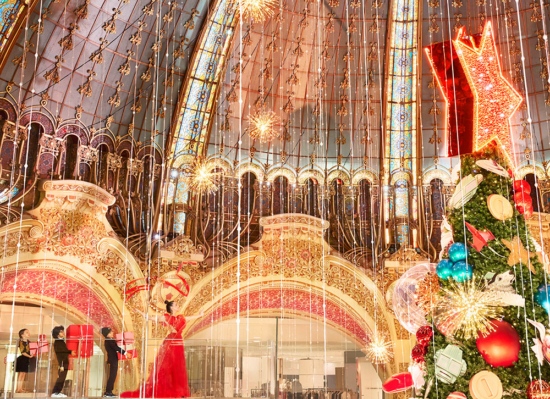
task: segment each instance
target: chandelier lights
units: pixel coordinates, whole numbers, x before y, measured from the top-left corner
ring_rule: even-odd
[[[280,136],[280,132],[275,129],[274,130],[274,126],[279,120],[278,116],[272,111],[266,111],[262,110],[257,113],[249,118],[250,125],[249,130],[249,136],[254,139],[258,140],[261,142],[270,142],[276,139]]]

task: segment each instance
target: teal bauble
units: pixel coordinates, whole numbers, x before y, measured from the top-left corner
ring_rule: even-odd
[[[535,300],[538,304],[544,308],[547,313],[550,313],[550,295],[549,291],[550,285],[541,284],[538,288],[536,293],[535,296]]]
[[[447,259],[443,259],[438,263],[436,268],[436,272],[439,278],[443,280],[448,280],[452,275],[452,262]]]
[[[473,270],[471,266],[463,260],[455,262],[452,267],[452,277],[456,282],[461,283],[467,281],[471,279],[473,275]]]
[[[450,259],[453,263],[456,262],[465,260],[467,257],[468,250],[465,244],[458,242],[459,243],[454,243],[450,246],[448,250],[448,254]]]

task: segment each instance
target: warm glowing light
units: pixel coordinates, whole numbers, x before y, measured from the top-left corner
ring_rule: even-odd
[[[218,188],[217,182],[219,173],[212,171],[212,166],[210,166],[201,158],[197,158],[186,172],[183,179],[185,184],[187,184],[190,191],[195,191],[208,194],[215,192]]]
[[[393,358],[392,347],[392,343],[380,337],[376,336],[367,346],[365,350],[366,355],[371,363],[376,364],[384,364],[389,362]]]
[[[245,18],[249,18],[256,22],[264,22],[268,18],[272,16],[275,8],[278,4],[278,2],[274,0],[235,0],[237,9]]]
[[[461,38],[465,36],[464,27],[459,30],[457,39],[453,41],[461,64],[464,70],[475,99],[474,112],[474,148],[477,152],[494,140],[503,151],[509,162],[514,165],[513,159],[510,154],[513,149],[513,141],[511,136],[510,119],[522,102],[522,97],[503,76],[499,61],[498,52],[492,35],[492,26],[489,21],[485,26],[479,48],[470,36],[470,43],[466,43]]]
[[[272,141],[280,136],[280,132],[274,129],[274,125],[278,122],[279,119],[276,114],[272,111],[260,111],[258,114],[251,116],[249,120],[250,123],[249,134],[251,138],[259,140],[261,142],[268,142]]]
[[[499,294],[494,291],[484,291],[481,284],[477,284],[474,277],[473,279],[464,283],[459,283],[453,282],[446,288],[442,288],[442,298],[436,303],[434,313],[434,320],[439,330],[443,332],[448,336],[455,336],[460,338],[469,339],[478,337],[478,332],[485,335],[494,330],[490,319],[499,319],[502,315],[501,300]]]

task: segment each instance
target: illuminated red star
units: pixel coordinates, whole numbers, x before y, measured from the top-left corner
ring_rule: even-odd
[[[474,149],[478,151],[494,140],[496,141],[512,165],[514,164],[510,152],[513,147],[513,140],[511,136],[510,119],[522,102],[522,97],[503,76],[499,60],[499,56],[493,38],[492,26],[490,22],[485,25],[479,47],[470,36],[467,41],[463,27],[458,32],[457,39],[453,41],[461,64],[464,70],[475,99],[474,112]]]

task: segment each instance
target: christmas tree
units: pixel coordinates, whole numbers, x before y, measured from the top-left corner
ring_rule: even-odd
[[[480,152],[461,157],[461,181],[449,203],[448,217],[454,242],[446,251],[436,270],[437,275],[428,276],[418,283],[419,305],[425,306],[430,324],[419,329],[416,334],[418,343],[412,351],[413,369],[416,369],[417,397],[452,398],[497,399],[503,396],[514,398],[550,398],[550,387],[541,381],[550,381],[550,352],[546,358],[545,328],[548,324],[549,305],[546,275],[542,262],[544,254],[530,236],[524,218],[533,215],[529,196],[530,188],[525,181],[514,181],[509,175],[506,160],[493,146]],[[418,382],[420,372],[424,379],[424,384]]]

